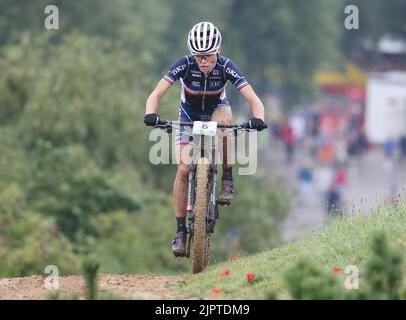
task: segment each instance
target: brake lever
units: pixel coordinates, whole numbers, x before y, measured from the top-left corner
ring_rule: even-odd
[[[171,133],[172,131],[172,126],[169,124],[158,124],[154,126],[154,128],[158,128],[163,130],[168,133]]]

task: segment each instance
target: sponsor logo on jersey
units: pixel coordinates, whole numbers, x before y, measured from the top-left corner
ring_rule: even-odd
[[[228,67],[227,66],[226,73],[227,73],[231,75],[233,77],[237,79],[239,79],[242,77],[240,76],[239,76],[237,72]]]
[[[193,71],[192,69],[191,73],[192,71],[192,76],[195,77],[201,78],[201,74],[200,71]]]
[[[172,73],[174,76],[178,73],[182,71],[186,68],[187,65],[186,64],[176,67],[173,71],[172,69]]]
[[[213,75],[219,75],[219,70],[213,70],[212,74],[213,72]]]
[[[211,81],[209,84],[210,87],[217,87],[221,86],[222,82],[220,81]]]
[[[200,86],[200,82],[198,81],[192,81],[192,86],[196,86],[199,87]]]

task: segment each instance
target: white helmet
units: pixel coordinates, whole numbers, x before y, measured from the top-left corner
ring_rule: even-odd
[[[188,48],[192,55],[195,54],[208,54],[217,52],[221,45],[222,38],[220,33],[218,29],[212,23],[208,22],[200,22],[194,26],[189,33],[187,42]]]

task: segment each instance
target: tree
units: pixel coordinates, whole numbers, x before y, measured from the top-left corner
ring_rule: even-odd
[[[312,77],[315,71],[323,62],[337,61],[336,50],[340,35],[339,26],[336,22],[340,11],[340,2],[328,3],[322,0],[302,1],[261,0],[252,5],[251,1],[237,0],[232,4],[224,32],[224,38],[228,39],[223,46],[231,53],[250,77],[260,93],[268,92],[270,87],[283,88],[285,101],[288,106],[298,102],[311,95],[313,87]]]

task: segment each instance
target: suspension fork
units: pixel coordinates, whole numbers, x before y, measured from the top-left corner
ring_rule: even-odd
[[[187,210],[186,219],[187,240],[186,245],[186,257],[190,259],[191,241],[193,239],[194,225],[194,215],[193,210],[195,195],[196,179],[196,171],[197,165],[193,160],[190,166],[188,184]]]
[[[209,188],[209,193],[208,214],[208,218],[209,232],[214,232],[214,225],[216,221],[217,217],[217,212],[216,189],[217,173],[216,156],[217,152],[216,137],[212,137],[211,161],[210,167]]]
[[[197,166],[195,162],[193,161],[192,161],[190,166],[188,183],[188,187],[187,208],[187,230],[188,234],[192,234],[193,230],[194,217],[193,210],[194,203],[195,197],[196,175],[196,170]]]

